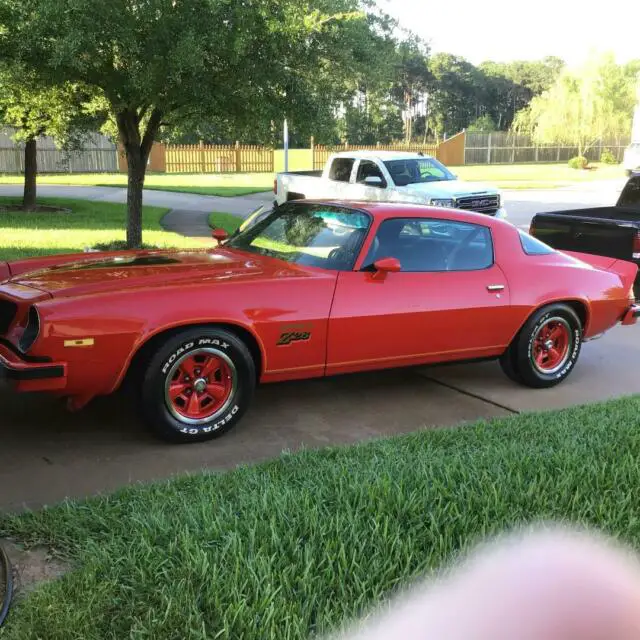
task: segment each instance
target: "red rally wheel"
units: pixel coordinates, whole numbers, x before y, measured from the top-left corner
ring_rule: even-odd
[[[226,330],[213,327],[187,329],[167,339],[156,351],[147,364],[142,382],[142,394],[141,410],[144,421],[155,435],[172,442],[195,442],[215,438],[230,430],[238,421],[250,404],[256,383],[255,363],[247,346],[238,336]]]
[[[505,374],[513,380],[530,387],[543,388],[554,386],[566,378],[572,371],[580,354],[583,337],[583,328],[581,320],[574,309],[566,304],[559,303],[549,305],[538,310],[529,318],[500,359],[500,363]]]
[[[168,374],[165,384],[165,400],[170,413],[179,420],[196,424],[206,422],[228,405],[237,380],[236,368],[229,357],[212,349],[202,349],[187,354],[178,359]]]

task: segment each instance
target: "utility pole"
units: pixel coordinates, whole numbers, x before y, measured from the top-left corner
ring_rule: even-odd
[[[284,120],[284,128],[283,132],[284,144],[284,171],[288,173],[288,158],[289,144],[288,125],[286,117]]]

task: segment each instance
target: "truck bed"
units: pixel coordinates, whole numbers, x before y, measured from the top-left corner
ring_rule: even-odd
[[[612,206],[595,208],[571,210],[535,214],[531,224],[531,234],[555,249],[581,252],[632,261],[634,239],[640,227],[640,215],[636,212]]]

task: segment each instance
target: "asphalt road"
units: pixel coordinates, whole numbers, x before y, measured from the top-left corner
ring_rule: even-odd
[[[599,340],[585,345],[579,362],[569,379],[552,390],[536,391],[520,387],[505,378],[496,363],[384,372],[260,387],[254,407],[232,432],[213,442],[185,446],[165,445],[154,440],[140,428],[134,412],[121,395],[100,399],[78,414],[68,414],[60,402],[44,396],[14,396],[0,389],[0,510],[14,510],[54,503],[68,497],[83,497],[117,488],[130,483],[159,479],[178,473],[207,469],[218,470],[275,457],[285,450],[347,443],[424,428],[457,424],[462,421],[511,415],[519,411],[549,409],[600,400],[625,394],[640,393],[640,377],[636,373],[640,356],[640,327],[618,327]],[[526,227],[535,211],[613,203],[617,187],[608,184],[606,188],[584,190],[516,191],[505,194],[510,217],[513,223]],[[255,196],[233,206],[253,208],[261,196]],[[81,197],[76,193],[64,197]],[[179,198],[186,194],[170,194]],[[99,197],[114,197],[103,193]]]

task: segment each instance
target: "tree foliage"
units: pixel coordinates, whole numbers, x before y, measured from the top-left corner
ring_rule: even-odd
[[[539,143],[556,143],[577,146],[579,156],[583,156],[598,140],[626,135],[630,132],[632,115],[635,102],[635,82],[633,65],[617,65],[612,54],[593,56],[578,70],[564,70],[550,88],[531,102],[530,106],[518,114],[515,124],[517,130],[530,133]]]
[[[128,219],[127,238],[130,246],[139,246],[142,239],[141,221],[142,191],[147,161],[153,142],[167,129],[190,123],[209,123],[219,131],[251,131],[262,140],[276,139],[280,121],[287,115],[301,131],[343,97],[354,68],[367,63],[367,38],[374,35],[373,20],[356,0],[253,0],[247,3],[224,0],[13,0],[0,0],[0,54],[25,66],[42,81],[58,87],[68,82],[82,84],[94,91],[96,104],[102,103],[111,116],[128,161]]]
[[[58,145],[70,150],[79,144],[85,134],[100,125],[97,118],[85,110],[84,105],[89,96],[81,86],[67,82],[52,86],[42,83],[33,72],[23,66],[4,63],[0,68],[0,122],[13,128],[15,141],[24,143],[25,178],[23,200],[23,208],[30,210],[36,205],[36,178],[37,172],[36,139],[40,136],[46,135],[54,138]]]

